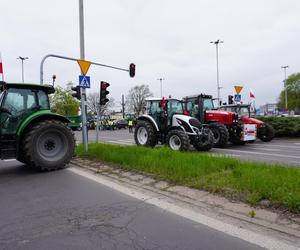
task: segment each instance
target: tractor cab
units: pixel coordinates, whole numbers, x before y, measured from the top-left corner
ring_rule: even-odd
[[[0,135],[10,135],[14,134],[24,119],[29,116],[33,113],[39,110],[49,110],[50,108],[48,96],[48,93],[52,93],[52,87],[36,85],[32,86],[29,84],[20,85],[22,84],[2,84],[2,90],[0,100]]]
[[[221,110],[229,112],[234,112],[238,114],[240,118],[241,117],[250,117],[250,105],[248,104],[230,104],[228,105],[224,105],[220,107],[220,111]]]
[[[152,116],[155,121],[158,125],[160,127],[167,127],[171,125],[172,123],[172,119],[173,115],[178,114],[183,114],[183,105],[182,101],[175,99],[150,98],[146,100],[146,114]]]

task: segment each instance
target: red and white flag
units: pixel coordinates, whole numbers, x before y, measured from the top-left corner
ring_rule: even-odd
[[[4,75],[3,74],[3,67],[2,63],[1,52],[0,55],[0,74]]]
[[[255,98],[255,96],[252,90],[250,88],[250,98]]]

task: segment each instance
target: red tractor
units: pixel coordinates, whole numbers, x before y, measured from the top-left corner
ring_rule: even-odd
[[[241,121],[248,124],[255,124],[257,128],[257,137],[261,140],[265,142],[269,142],[270,141],[274,138],[275,134],[275,130],[274,129],[271,125],[264,123],[264,122],[257,119],[251,117],[250,112],[250,104],[232,104],[228,105],[224,105],[220,107],[220,110],[230,112],[234,112],[238,114],[240,118]]]
[[[211,95],[200,94],[198,95],[188,96],[183,98],[185,105],[185,110],[192,116],[198,119],[201,123],[208,124],[214,135],[214,143],[216,147],[225,147],[229,141],[234,144],[238,145],[242,145],[246,143],[246,141],[252,141],[256,139],[256,127],[251,124],[248,124],[243,121],[239,119],[238,113],[234,112],[230,112],[218,110],[214,107],[213,99]]]

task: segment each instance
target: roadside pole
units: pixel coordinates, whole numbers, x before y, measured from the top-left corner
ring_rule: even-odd
[[[99,123],[99,119],[100,109],[100,104],[97,108],[97,112],[96,127],[96,143],[98,143],[99,139],[99,126],[98,128]]]
[[[82,122],[82,133],[84,148],[85,152],[88,152],[88,145],[87,128],[86,109],[86,90],[87,89],[83,88],[81,90],[81,102]],[[83,4],[83,0],[79,0],[79,22],[80,42],[80,59],[83,60],[85,59],[85,55],[84,36],[84,15]]]

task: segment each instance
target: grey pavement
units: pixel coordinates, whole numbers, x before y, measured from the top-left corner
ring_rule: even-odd
[[[257,246],[181,217],[118,192],[67,170],[48,172],[37,172],[14,161],[8,162],[0,161],[0,215],[0,249],[7,249],[259,249]]]
[[[257,161],[261,162],[283,164],[300,167],[300,139],[276,138],[270,142],[263,142],[259,139],[253,143],[248,143],[245,145],[240,146],[228,144],[227,148],[214,148],[209,152],[213,154],[221,154],[239,158],[243,160]],[[135,145],[133,134],[128,132],[128,130],[122,129],[123,130],[105,131],[100,131],[99,135],[99,140],[102,142],[125,145]],[[93,143],[96,139],[96,134],[95,130],[89,130],[89,141]],[[81,131],[76,131],[75,133],[77,141],[81,142]]]

